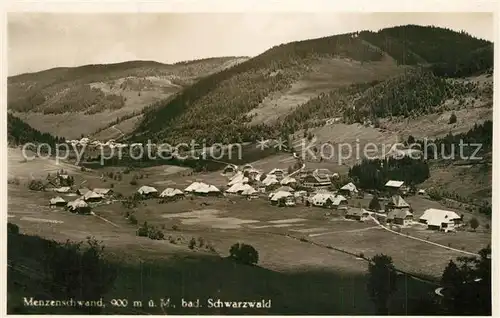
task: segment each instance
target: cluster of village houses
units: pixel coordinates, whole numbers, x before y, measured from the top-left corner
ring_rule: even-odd
[[[75,146],[84,146],[105,147],[114,148],[121,147],[126,147],[129,145],[125,144],[116,142],[112,139],[109,140],[105,142],[102,142],[98,140],[92,140],[86,137],[84,137],[78,140],[77,139],[73,140],[68,140],[67,143],[72,145]]]
[[[223,174],[229,178],[225,190],[221,191],[218,187],[202,182],[195,181],[184,189],[168,188],[160,193],[155,187],[144,185],[137,190],[137,194],[144,198],[161,198],[167,200],[175,200],[188,195],[211,196],[242,196],[249,200],[267,197],[271,205],[286,207],[295,206],[298,202],[307,206],[312,206],[338,210],[343,213],[345,218],[361,221],[365,221],[372,216],[383,216],[387,223],[402,227],[414,225],[414,216],[412,208],[402,197],[406,191],[403,181],[390,180],[386,184],[387,191],[390,195],[383,211],[370,211],[365,209],[350,207],[347,200],[356,197],[359,192],[356,186],[351,182],[347,183],[338,190],[333,192],[328,190],[332,184],[331,179],[338,175],[330,173],[327,169],[318,169],[311,171],[300,170],[287,176],[283,169],[274,169],[264,175],[258,170],[247,164],[240,169],[233,165],[229,165],[223,170]],[[50,199],[50,206],[66,206],[69,211],[80,213],[90,213],[90,207],[88,203],[98,202],[111,197],[114,192],[110,189],[96,188],[91,190],[86,188],[80,188],[76,192],[80,197],[73,201],[67,202],[60,196]],[[461,223],[461,218],[456,212],[436,209],[427,209],[417,222],[426,224],[429,229],[448,231],[452,231]],[[71,193],[71,187],[60,187],[53,190],[59,193]],[[293,177],[297,174],[297,179]]]

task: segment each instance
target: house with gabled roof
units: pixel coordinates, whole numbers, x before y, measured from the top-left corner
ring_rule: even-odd
[[[67,204],[67,209],[70,211],[74,213],[83,214],[89,214],[91,213],[91,209],[90,207],[84,200],[80,199],[75,199],[77,200],[72,201]]]
[[[424,211],[424,213],[419,219],[419,223],[427,224],[428,229],[435,230],[441,230],[447,232],[454,231],[456,227],[460,225],[462,219],[458,214],[452,211],[431,208]]]
[[[90,191],[90,189],[85,187],[81,188],[80,188],[75,192],[79,195],[83,195]]]
[[[356,186],[351,182],[350,182],[346,184],[339,189],[339,193],[348,196],[352,196],[357,194],[358,192],[358,190]]]
[[[410,206],[400,195],[393,195],[390,199],[388,203],[386,205],[386,209],[390,210],[393,209],[405,209],[410,210],[411,207]]]
[[[387,222],[406,226],[410,224],[413,220],[413,214],[411,211],[411,206],[399,195],[393,195],[388,202],[385,207],[387,214]]]
[[[406,189],[404,181],[394,180],[390,180],[386,182],[385,187],[387,191],[391,194],[405,194],[403,193],[407,190]]]
[[[184,194],[182,190],[171,188],[166,188],[160,195],[160,197],[165,198],[173,198],[182,197]]]

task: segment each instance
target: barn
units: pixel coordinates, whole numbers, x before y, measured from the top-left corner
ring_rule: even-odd
[[[460,225],[461,221],[461,217],[456,213],[452,211],[443,210],[431,208],[424,211],[424,213],[419,219],[419,223],[427,224],[428,229],[435,230],[446,231],[444,232],[454,231],[456,227]]]

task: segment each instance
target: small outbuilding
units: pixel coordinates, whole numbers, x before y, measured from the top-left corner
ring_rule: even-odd
[[[67,204],[67,203],[62,197],[58,196],[59,197],[51,198],[49,202],[50,206],[66,206]]]
[[[389,180],[385,185],[385,187],[391,195],[392,194],[399,194],[403,192],[402,190],[404,189],[404,181],[393,180]]]
[[[258,191],[253,188],[250,186],[246,187],[241,193],[241,195],[247,197],[249,199],[253,199],[258,198]]]

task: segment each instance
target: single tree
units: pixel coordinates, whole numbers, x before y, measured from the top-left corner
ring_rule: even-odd
[[[472,219],[471,217],[470,224],[471,228],[475,231],[478,227],[479,226],[479,222],[474,216]]]
[[[257,251],[253,246],[245,244],[242,244],[241,248],[240,249],[240,255],[239,257],[241,262],[245,264],[254,264],[258,263],[259,257],[259,255]]]
[[[384,315],[388,314],[388,305],[390,297],[396,290],[397,286],[396,285],[397,274],[391,257],[383,254],[379,254],[374,256],[370,261],[368,269],[369,274],[367,286],[369,294],[376,307],[378,315]]]
[[[452,113],[449,119],[449,124],[453,124],[457,122],[457,115],[456,117],[455,113]]]
[[[372,199],[369,204],[369,209],[374,211],[378,211],[381,210],[381,206],[377,195],[374,195]]]

